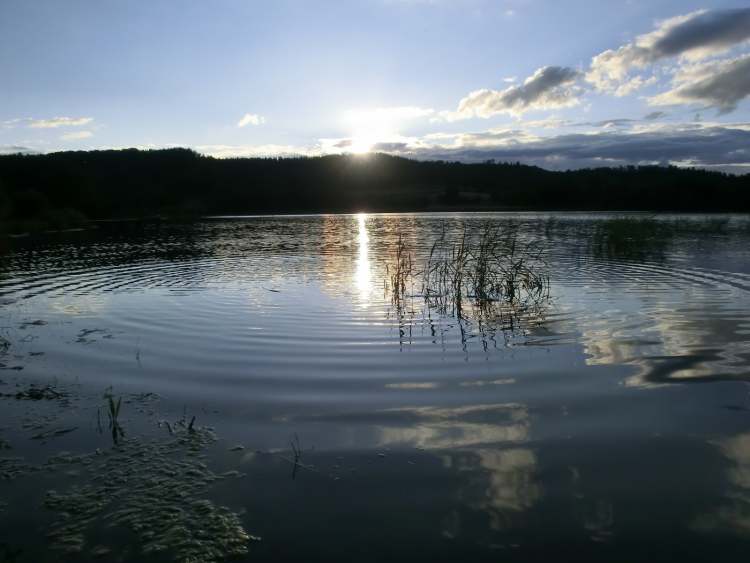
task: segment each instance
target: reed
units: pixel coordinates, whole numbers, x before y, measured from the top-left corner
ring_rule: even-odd
[[[122,402],[122,397],[115,399],[111,388],[108,388],[103,397],[106,399],[105,408],[108,416],[109,424],[109,429],[111,433],[113,441],[116,445],[119,441],[119,439],[124,437],[125,433],[120,423],[119,418]]]
[[[411,253],[408,249],[404,240],[403,234],[399,233],[394,262],[392,265],[386,264],[386,271],[387,289],[390,289],[394,303],[401,303],[407,294],[407,285],[409,285],[414,275],[412,257]]]
[[[475,232],[471,232],[465,227],[458,236],[452,238],[444,224],[432,245],[422,269],[414,270],[411,251],[406,248],[403,235],[399,235],[393,266],[387,266],[393,303],[400,307],[406,293],[407,286],[413,285],[421,287],[421,295],[429,309],[461,319],[476,315],[482,320],[512,320],[533,310],[538,310],[549,298],[549,277],[541,243],[534,240],[523,240],[518,225],[513,224],[501,226],[485,223]]]

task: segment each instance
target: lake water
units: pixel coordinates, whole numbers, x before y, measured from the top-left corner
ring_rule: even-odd
[[[103,224],[93,230],[10,240],[0,258],[0,334],[7,342],[0,364],[0,561],[219,561],[231,554],[248,561],[744,561],[750,548],[750,321],[750,219],[746,216],[633,217],[589,214],[418,214],[215,218],[192,224]],[[516,229],[519,237],[541,249],[551,296],[533,315],[513,325],[431,308],[413,285],[396,304],[388,283],[400,235],[417,268],[425,260],[438,233],[474,233],[488,222],[501,230]],[[113,433],[110,402],[122,402]]]

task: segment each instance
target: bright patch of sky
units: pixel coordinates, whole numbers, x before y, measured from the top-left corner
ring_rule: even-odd
[[[115,0],[3,0],[0,9],[0,152],[184,146],[215,156],[235,156],[386,152],[419,158],[522,161],[552,168],[668,162],[742,172],[750,168],[750,7],[738,1],[646,0],[594,2],[586,0],[300,0],[191,2],[186,0],[119,1]]]

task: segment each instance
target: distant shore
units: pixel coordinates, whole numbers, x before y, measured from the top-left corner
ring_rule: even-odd
[[[40,155],[0,155],[0,234],[81,228],[89,221],[141,218],[175,220],[192,219],[208,215],[262,215],[275,214],[372,212],[569,211],[736,212],[750,212],[750,175],[738,176],[698,169],[652,166],[549,171],[538,167],[490,161],[478,164],[437,161],[420,161],[380,154],[362,155],[337,155],[309,158],[273,158],[219,159],[203,156],[187,149],[127,150],[62,152]]]

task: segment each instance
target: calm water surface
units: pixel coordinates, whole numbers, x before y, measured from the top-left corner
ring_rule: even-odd
[[[239,560],[342,561],[741,561],[750,549],[750,325],[750,220],[746,217],[679,216],[648,220],[659,227],[629,232],[617,242],[609,215],[428,214],[220,218],[189,225],[103,225],[96,230],[11,241],[0,259],[0,333],[10,345],[0,357],[0,456],[6,479],[0,481],[0,561],[170,561],[179,556],[172,546],[143,553],[144,534],[105,515],[128,503],[111,486],[112,504],[86,522],[73,507],[54,507],[47,491],[69,494],[98,481],[89,461],[48,462],[56,454],[106,456],[131,441],[166,440],[182,419],[215,433],[198,460],[213,472],[238,471],[194,494],[228,510],[247,533],[260,537]],[[503,228],[517,225],[523,238],[543,245],[552,297],[537,321],[510,330],[429,310],[414,287],[402,307],[395,307],[384,283],[400,233],[420,264],[440,230],[472,232],[487,220]],[[103,394],[124,398],[119,420],[125,436],[113,447]],[[80,523],[76,545],[61,551],[53,532],[66,520]],[[16,398],[32,384],[65,394],[37,401]],[[136,482],[153,477],[133,473]]]

